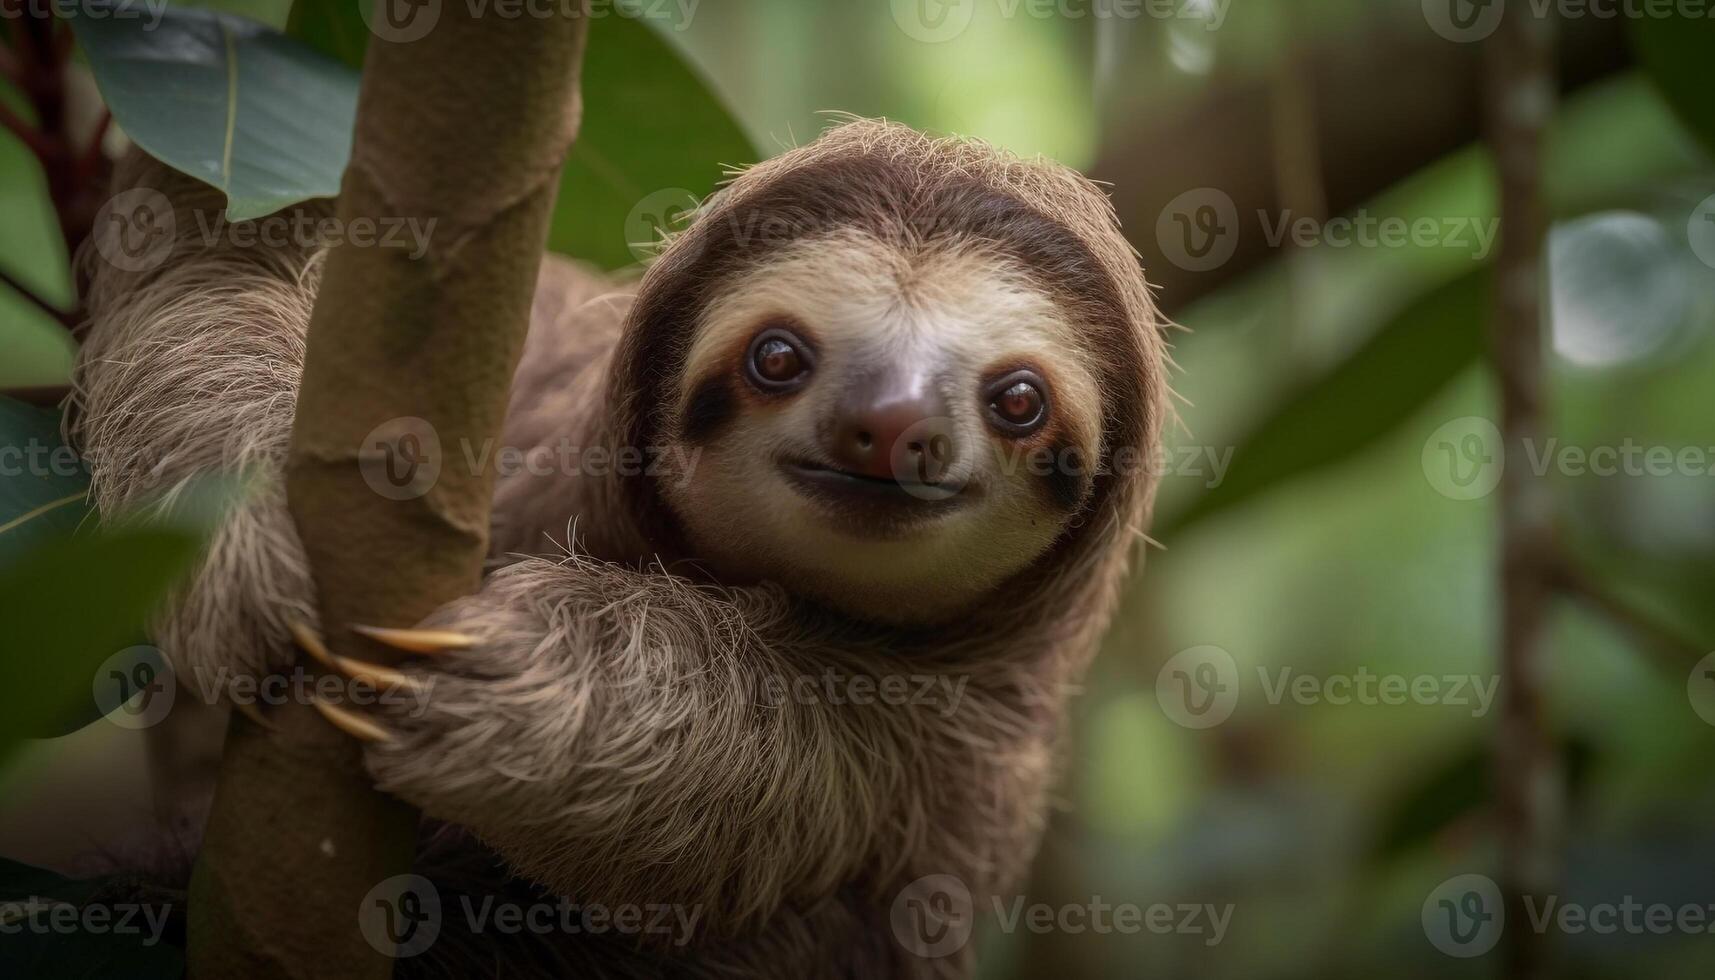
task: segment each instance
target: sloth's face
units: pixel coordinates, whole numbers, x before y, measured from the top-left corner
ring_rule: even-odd
[[[699,555],[727,576],[770,579],[855,615],[892,621],[928,621],[954,614],[1039,558],[1063,531],[1090,491],[1100,435],[1100,394],[1077,328],[1018,263],[980,248],[951,246],[907,255],[854,233],[804,242],[734,282],[710,306],[690,348],[678,407],[679,437],[697,460],[687,477],[663,488]]]

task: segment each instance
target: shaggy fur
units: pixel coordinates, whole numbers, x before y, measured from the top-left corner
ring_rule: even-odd
[[[790,592],[793,582],[731,580],[686,541],[687,514],[674,511],[656,477],[570,472],[502,477],[494,500],[497,565],[479,593],[448,605],[431,622],[474,633],[479,647],[420,669],[433,686],[426,713],[376,715],[398,738],[368,749],[377,784],[474,834],[522,878],[587,904],[670,903],[702,909],[701,928],[687,945],[563,936],[556,952],[518,958],[591,976],[952,977],[969,975],[972,950],[920,959],[896,938],[888,914],[904,887],[926,874],[956,875],[978,902],[1018,886],[1043,827],[1064,705],[1105,627],[1154,488],[1147,469],[1113,461],[1154,448],[1166,409],[1162,339],[1145,280],[1100,191],[1066,168],[1011,158],[978,142],[930,139],[899,125],[857,120],[741,175],[673,240],[633,293],[554,259],[545,265],[504,441],[515,447],[672,445],[688,395],[687,356],[706,310],[729,284],[807,235],[853,231],[909,255],[955,241],[996,251],[1019,265],[1081,331],[1100,404],[1079,406],[1099,423],[1100,473],[1049,550],[979,598],[952,627],[880,625]],[[77,437],[96,460],[95,490],[105,510],[210,468],[250,465],[269,487],[217,536],[204,570],[161,624],[162,644],[182,666],[256,670],[290,661],[281,619],[311,616],[310,586],[279,496],[278,477],[315,281],[312,253],[223,250],[177,253],[165,269],[137,277],[93,268],[92,335],[78,363]],[[905,705],[777,696],[800,678],[932,676],[960,695]],[[176,179],[143,160],[122,169],[121,186]],[[539,556],[575,524],[577,542],[552,555]],[[434,974],[434,950],[408,968]],[[762,219],[787,233],[747,235]],[[267,663],[231,659],[254,649]]]

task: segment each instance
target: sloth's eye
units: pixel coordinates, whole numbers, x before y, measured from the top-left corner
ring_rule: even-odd
[[[989,412],[992,423],[1004,434],[1017,437],[1029,434],[1041,428],[1048,418],[1048,408],[1045,383],[1033,372],[1021,370],[1009,374],[989,387]]]
[[[772,393],[782,392],[800,386],[808,377],[812,364],[811,357],[805,345],[794,335],[784,329],[774,328],[761,333],[751,342],[746,361],[748,378],[761,390]]]

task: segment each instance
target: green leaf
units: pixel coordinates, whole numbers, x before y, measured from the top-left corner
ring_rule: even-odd
[[[355,71],[259,23],[227,14],[170,7],[152,31],[142,17],[74,17],[71,21],[102,93],[117,122],[133,140],[159,160],[225,191],[231,220],[262,217],[305,199],[335,196],[351,149],[358,83]]]
[[[47,541],[0,569],[0,622],[7,638],[0,655],[0,756],[19,739],[63,732],[91,717],[86,707],[96,707],[95,684],[101,663],[140,643],[148,616],[198,558],[202,536],[195,528],[162,524],[115,527]]]
[[[357,5],[368,0],[298,0],[292,4],[285,31],[288,36],[302,41],[321,53],[354,69],[361,69],[370,34]]]
[[[584,111],[580,131],[563,171],[548,243],[550,249],[611,269],[637,263],[650,253],[637,245],[653,243],[698,201],[715,190],[728,168],[757,161],[756,149],[716,94],[664,36],[674,28],[667,21],[610,13],[592,18],[582,73]],[[288,33],[347,65],[360,66],[370,34],[358,12],[357,0],[297,0],[288,23]]]
[[[92,509],[87,499],[90,479],[81,461],[60,437],[60,414],[0,396],[0,567],[42,541],[68,533],[84,523]]]
[[[68,310],[75,300],[65,248],[40,162],[22,141],[0,128],[0,229],[0,269],[50,304]],[[0,349],[6,352],[0,360],[0,388],[55,385],[63,382],[69,374],[75,345],[65,327],[12,289],[0,285]],[[0,82],[0,102],[24,119],[34,118],[27,103],[12,87]]]
[[[754,146],[706,83],[659,34],[637,19],[613,16],[592,21],[583,70],[584,112],[579,135],[563,172],[548,247],[610,269],[636,263],[650,254],[640,246],[656,242],[661,231],[673,228],[688,207],[714,191],[724,175],[723,168],[748,164],[759,158]]]
[[[1700,13],[1694,17],[1683,5],[1673,4],[1656,15],[1631,18],[1631,42],[1643,69],[1681,120],[1702,142],[1705,147],[1715,153],[1715,99],[1711,99],[1709,56],[1715,49],[1715,20]]]
[[[1290,398],[1236,447],[1226,479],[1191,502],[1180,513],[1165,515],[1159,523],[1161,535],[1185,530],[1190,524],[1226,510],[1303,473],[1347,459],[1379,440],[1479,357],[1490,289],[1488,270],[1476,270],[1435,289],[1397,315],[1331,371]]]

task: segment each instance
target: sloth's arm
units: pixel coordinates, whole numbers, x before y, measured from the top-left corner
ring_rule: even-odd
[[[93,244],[79,257],[86,277],[89,322],[73,371],[72,436],[91,466],[93,498],[104,516],[170,499],[200,477],[222,474],[246,476],[248,491],[213,536],[198,571],[154,624],[152,634],[182,673],[191,669],[210,690],[226,679],[289,663],[294,655],[287,632],[288,620],[314,621],[313,588],[281,487],[316,273],[310,251],[302,246],[234,248],[221,236],[221,193],[158,163],[137,151],[120,162],[114,186],[133,189],[140,210],[95,228]],[[326,213],[324,204],[301,208],[307,217]],[[159,230],[172,236],[162,241],[145,237]]]
[[[577,559],[565,563],[531,558],[495,572],[480,593],[448,605],[424,626],[455,630],[475,639],[472,649],[438,655],[433,670],[412,674],[423,688],[369,714],[390,737],[368,747],[369,768],[380,786],[418,804],[430,815],[470,827],[524,875],[583,902],[700,905],[726,931],[751,927],[787,905],[809,905],[854,880],[893,881],[917,855],[935,854],[946,862],[935,871],[965,872],[975,851],[1028,844],[961,835],[983,824],[985,803],[962,798],[952,783],[978,785],[993,772],[1002,782],[1047,774],[1048,753],[999,744],[994,728],[1020,719],[999,717],[988,700],[960,688],[964,700],[930,697],[858,704],[823,696],[822,678],[912,670],[876,652],[843,647],[833,636],[808,636],[804,615],[772,588],[711,589],[666,574]],[[932,772],[963,774],[937,784]]]

